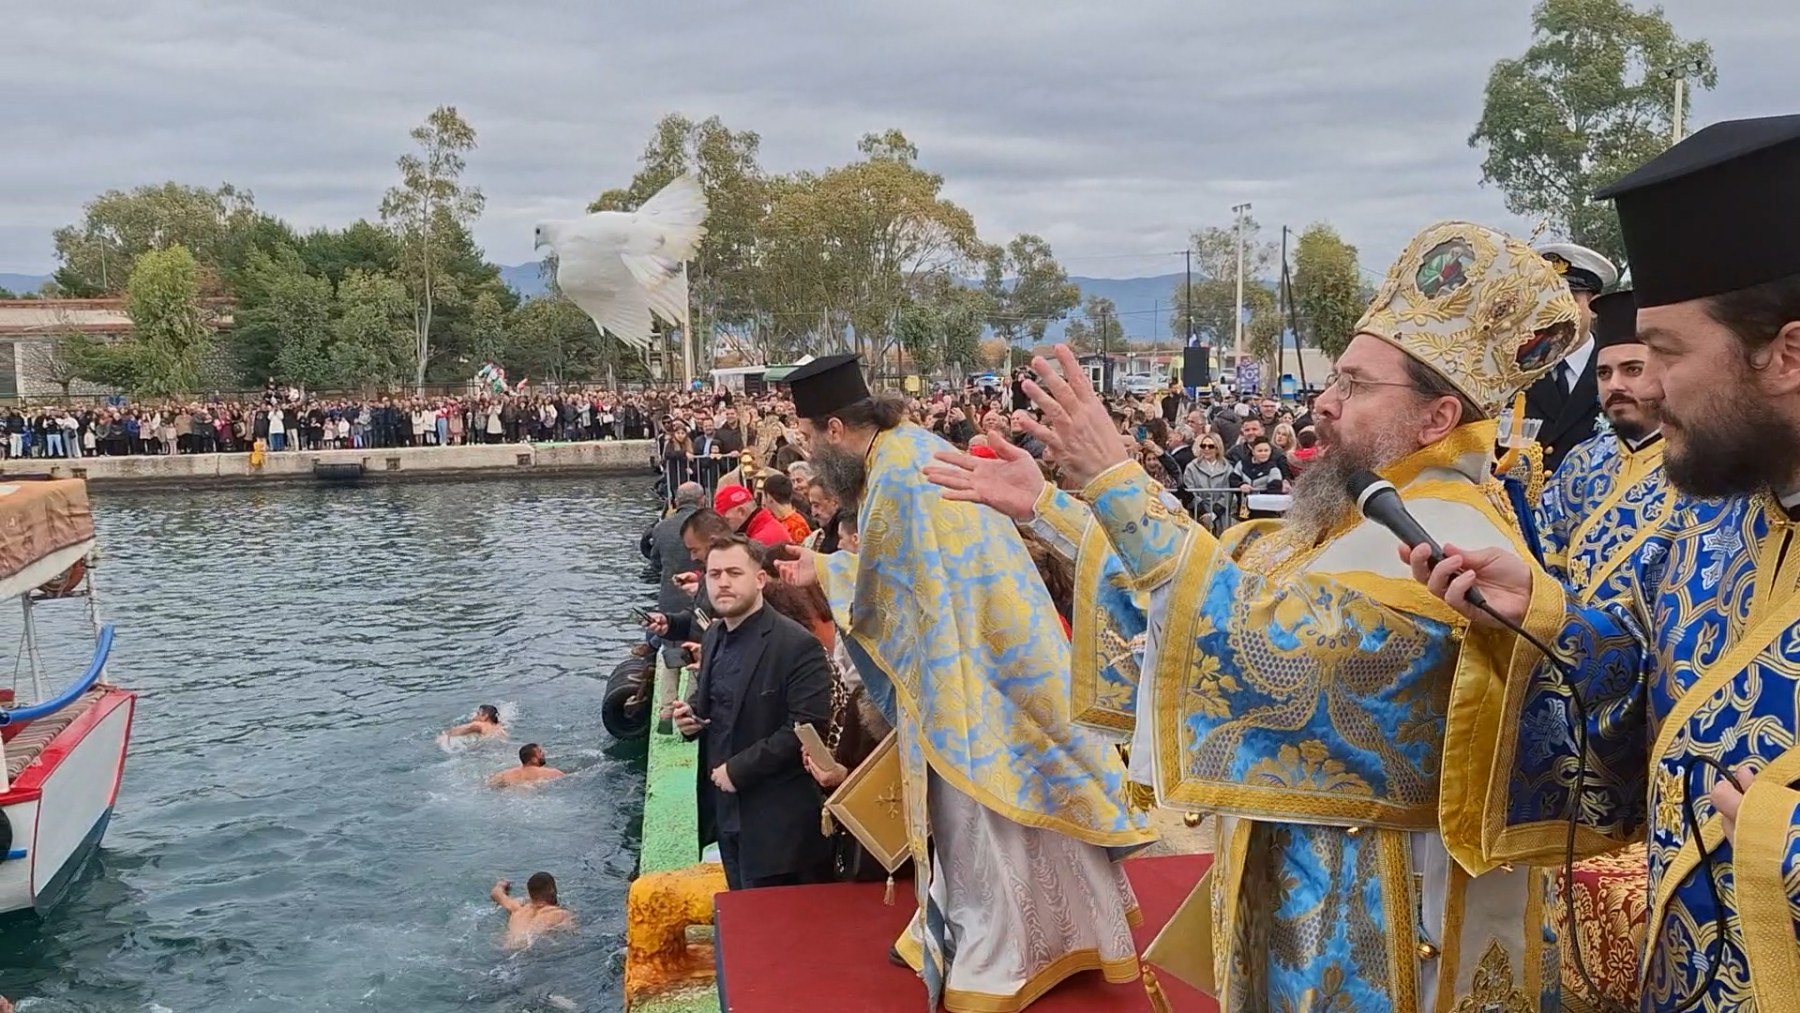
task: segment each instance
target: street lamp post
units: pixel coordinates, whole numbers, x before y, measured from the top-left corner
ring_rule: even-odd
[[[1244,352],[1243,323],[1244,255],[1244,228],[1245,216],[1252,206],[1249,202],[1232,207],[1236,220],[1235,224],[1237,253],[1236,286],[1234,324],[1234,367],[1241,363]]]
[[[1703,68],[1702,61],[1697,58],[1661,69],[1661,74],[1674,82],[1674,96],[1671,135],[1671,144],[1679,143],[1684,135],[1684,115],[1685,83],[1688,77],[1701,75]]]

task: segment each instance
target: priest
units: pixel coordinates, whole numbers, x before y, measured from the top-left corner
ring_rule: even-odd
[[[1075,707],[1102,719],[1133,718],[1132,764],[1163,806],[1221,815],[1220,845],[1212,881],[1212,981],[1226,1009],[1327,1009],[1349,1013],[1451,1009],[1556,1010],[1556,955],[1543,936],[1540,879],[1523,867],[1471,876],[1455,859],[1479,835],[1447,801],[1461,797],[1469,756],[1490,749],[1492,730],[1479,722],[1447,723],[1449,681],[1465,623],[1413,585],[1387,531],[1361,517],[1345,486],[1352,475],[1371,470],[1395,485],[1427,528],[1498,548],[1521,547],[1515,519],[1492,473],[1496,413],[1575,345],[1577,309],[1560,275],[1523,243],[1477,224],[1443,221],[1417,235],[1391,268],[1313,409],[1322,451],[1300,476],[1287,519],[1250,522],[1216,536],[1167,502],[1122,446],[1108,415],[1066,347],[1034,367],[1044,386],[1027,383],[1045,424],[1030,424],[1079,496],[1058,493],[1010,447],[994,462],[945,454],[931,474],[949,493],[1061,531],[1080,556],[1077,613],[1074,684],[1103,690]],[[1147,594],[1149,627],[1134,697],[1116,691],[1129,665],[1107,665],[1106,632],[1131,610],[1106,584]]]
[[[1653,380],[1646,396],[1660,403],[1666,478],[1686,499],[1663,526],[1668,556],[1662,581],[1617,582],[1589,602],[1516,553],[1449,546],[1439,567],[1414,551],[1414,576],[1474,621],[1457,681],[1469,714],[1491,714],[1503,738],[1485,773],[1482,862],[1561,858],[1564,818],[1578,819],[1577,845],[1595,851],[1641,835],[1647,839],[1650,906],[1641,1000],[1644,1010],[1800,1010],[1800,1003],[1800,760],[1800,548],[1800,289],[1799,114],[1715,123],[1685,139],[1597,195],[1615,201],[1633,274],[1638,326]],[[1519,637],[1468,605],[1468,589],[1478,588],[1490,608],[1531,636]],[[1556,650],[1552,664],[1535,644]]]
[[[1647,348],[1637,337],[1635,296],[1629,289],[1602,296],[1593,301],[1595,371],[1607,427],[1573,449],[1547,485],[1537,519],[1545,566],[1553,574],[1590,597],[1636,554],[1648,553],[1652,564],[1662,559],[1667,545],[1651,539],[1659,533],[1676,497],[1666,483],[1662,465],[1664,447],[1656,401],[1649,396],[1655,382],[1646,370]]]
[[[801,549],[781,569],[789,582],[822,586],[869,695],[897,731],[904,804],[922,914],[896,948],[925,981],[930,1001],[957,1013],[1014,1013],[1073,973],[1096,969],[1116,983],[1137,978],[1136,952],[1130,929],[1138,910],[1117,859],[1154,839],[1141,814],[1128,808],[1123,763],[1107,740],[1070,722],[1069,651],[1054,604],[1015,525],[990,511],[944,498],[921,472],[934,453],[951,445],[905,419],[904,400],[868,391],[856,356],[818,358],[788,376],[800,428],[810,443],[815,478],[857,510],[860,550],[823,556]]]

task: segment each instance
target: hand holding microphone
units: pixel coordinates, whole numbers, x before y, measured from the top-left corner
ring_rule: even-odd
[[[1390,530],[1402,543],[1400,559],[1408,564],[1415,579],[1465,617],[1491,627],[1517,630],[1524,619],[1530,598],[1532,573],[1529,565],[1515,554],[1496,548],[1461,551],[1454,546],[1442,547],[1411,514],[1393,485],[1368,471],[1354,473],[1346,484],[1362,515]]]

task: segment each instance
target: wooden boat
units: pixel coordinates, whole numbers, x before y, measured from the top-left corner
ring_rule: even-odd
[[[78,480],[11,481],[0,485],[0,601],[17,600],[23,610],[21,664],[29,666],[29,683],[0,691],[0,914],[47,910],[60,898],[103,836],[116,802],[135,710],[136,693],[109,684],[105,668],[113,640],[113,628],[101,623],[94,584],[95,535],[84,481]],[[94,648],[86,670],[58,690],[47,686],[37,638],[38,621],[85,623],[92,631]]]

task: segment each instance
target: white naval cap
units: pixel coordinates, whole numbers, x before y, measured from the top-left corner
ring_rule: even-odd
[[[1620,278],[1617,268],[1609,259],[1595,251],[1574,243],[1553,243],[1535,247],[1535,251],[1551,263],[1567,280],[1571,291],[1597,294],[1616,284]]]

